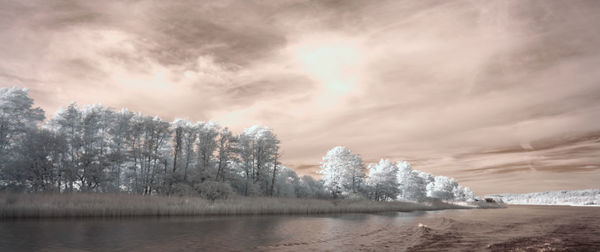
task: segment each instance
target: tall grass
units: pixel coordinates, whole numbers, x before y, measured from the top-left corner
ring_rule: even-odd
[[[470,207],[439,202],[422,204],[406,202],[377,202],[365,200],[329,200],[307,199],[269,198],[258,198],[240,197],[223,200],[210,201],[194,197],[147,196],[123,194],[94,194],[75,193],[71,194],[0,194],[0,219],[17,218],[77,217],[120,217],[143,216],[192,216],[215,215],[253,215],[276,214],[307,214],[360,213],[391,211],[407,211],[470,208]]]

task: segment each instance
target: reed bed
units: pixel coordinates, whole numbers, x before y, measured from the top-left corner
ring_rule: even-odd
[[[203,216],[226,215],[265,215],[270,214],[293,215],[331,214],[346,213],[366,213],[392,211],[410,211],[473,208],[468,206],[462,206],[440,202],[421,203],[399,202],[378,202],[366,200],[331,200],[309,199],[269,198],[238,197],[225,200],[210,201],[195,197],[182,197],[148,196],[124,194],[99,194],[74,193],[70,194],[0,194],[0,219],[29,218],[105,217],[111,218],[141,216]]]

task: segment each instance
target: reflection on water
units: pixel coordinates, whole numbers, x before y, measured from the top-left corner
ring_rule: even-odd
[[[312,216],[249,216],[227,217],[180,217],[158,218],[104,219],[66,219],[6,221],[0,223],[0,251],[32,251],[36,250],[51,251],[222,251],[239,251],[287,244],[323,242],[324,249],[335,249],[337,245],[335,241],[343,237],[354,237],[394,226],[403,225],[417,217],[426,214],[422,212],[406,213],[356,214]]]

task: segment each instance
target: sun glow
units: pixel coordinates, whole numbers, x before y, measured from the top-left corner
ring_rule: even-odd
[[[291,48],[292,56],[299,69],[316,81],[320,83],[321,90],[329,99],[333,96],[347,94],[355,90],[360,79],[360,72],[363,59],[363,54],[359,42],[355,39],[345,37],[330,35],[323,35],[302,41]]]

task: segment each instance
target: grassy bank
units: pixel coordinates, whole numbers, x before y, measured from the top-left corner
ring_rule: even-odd
[[[345,213],[364,213],[390,211],[410,211],[472,208],[467,206],[462,206],[440,202],[419,204],[407,202],[377,202],[365,200],[328,200],[306,199],[266,198],[253,198],[241,197],[224,200],[218,200],[213,202],[194,197],[178,197],[148,196],[121,194],[89,194],[78,193],[74,194],[0,194],[0,218],[4,219],[13,218],[80,217],[120,217],[143,216],[192,216],[215,215],[252,215],[275,214],[322,214]]]

